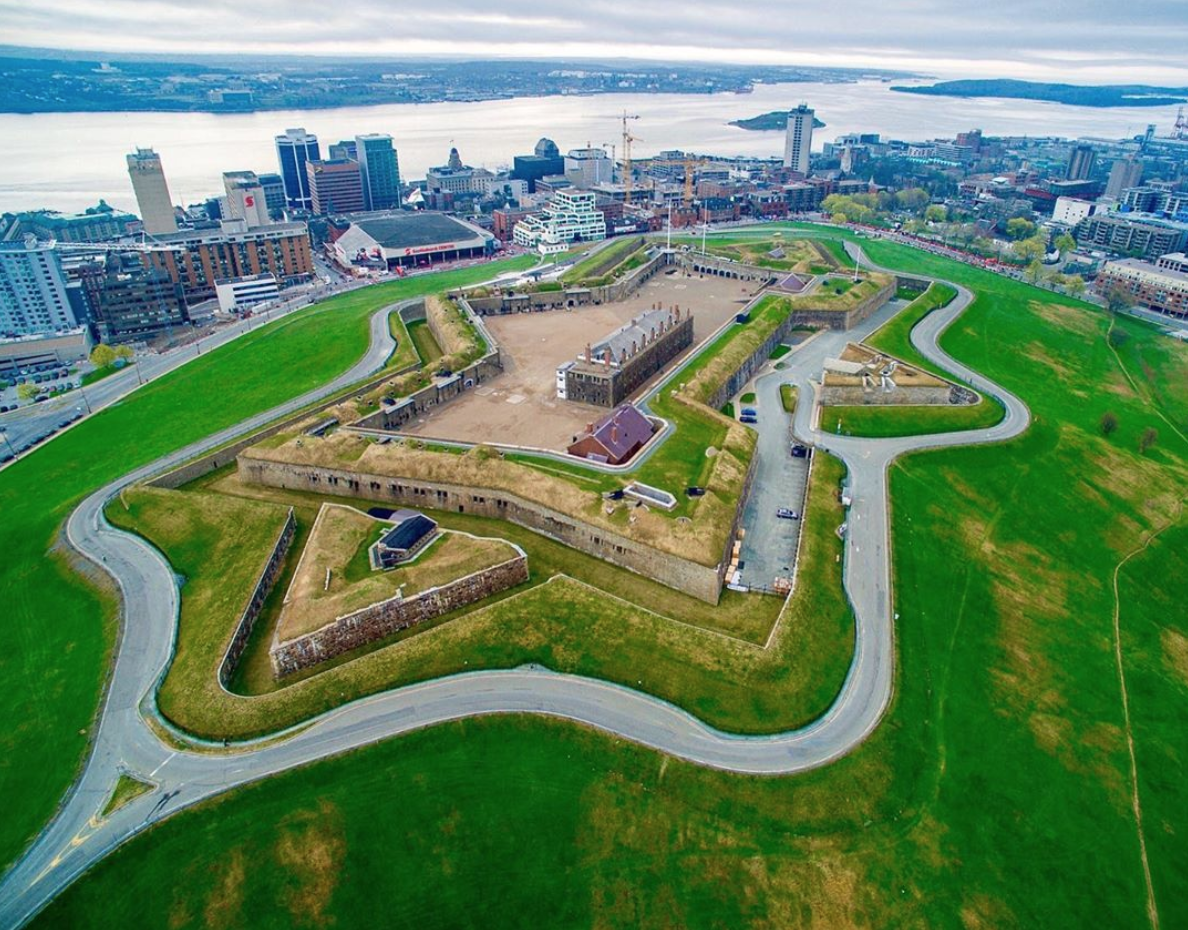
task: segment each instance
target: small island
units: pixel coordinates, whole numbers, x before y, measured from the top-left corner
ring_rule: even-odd
[[[893,91],[925,95],[961,97],[965,98],[988,97],[1035,100],[1076,106],[1099,107],[1148,107],[1188,103],[1188,88],[1161,87],[1145,85],[1108,85],[1088,86],[1024,81],[1009,79],[947,81],[925,86],[891,86]]]
[[[735,126],[746,130],[757,131],[785,131],[787,124],[788,110],[780,110],[766,113],[752,118],[731,121],[728,125]],[[826,124],[814,116],[814,129],[825,128]]]

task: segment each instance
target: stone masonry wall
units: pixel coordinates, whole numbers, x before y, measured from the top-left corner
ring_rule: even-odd
[[[462,512],[511,521],[574,548],[633,571],[712,604],[717,603],[721,585],[718,565],[707,566],[661,551],[505,491],[455,485],[410,478],[354,472],[348,469],[286,463],[254,458],[249,453],[239,456],[239,476],[242,481],[273,487],[353,497],[373,501],[397,503],[419,509],[430,508]]]
[[[395,597],[340,617],[320,629],[286,642],[276,642],[269,652],[275,678],[281,678],[423,622],[440,616],[527,581],[529,576],[526,556],[521,555],[503,563],[408,598]]]
[[[293,510],[290,506],[285,523],[237,625],[219,668],[219,679],[224,688],[228,687],[244,651],[262,607],[281,572],[283,564],[296,532],[296,524]]]

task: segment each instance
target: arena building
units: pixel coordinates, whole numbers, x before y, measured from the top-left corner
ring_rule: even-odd
[[[585,353],[575,361],[568,362],[557,368],[557,395],[560,399],[606,407],[617,407],[668,362],[693,343],[693,314],[676,307],[670,310],[653,308],[623,326],[595,345],[587,345]]]
[[[470,223],[439,213],[398,211],[350,217],[350,227],[334,242],[335,260],[345,268],[373,263],[381,258],[389,268],[418,266],[467,258],[481,258],[493,253],[496,240],[490,233]]]

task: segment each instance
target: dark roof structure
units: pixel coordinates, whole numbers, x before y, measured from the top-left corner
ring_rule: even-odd
[[[422,538],[436,530],[437,525],[434,521],[419,513],[415,512],[403,519],[380,537],[380,544],[389,549],[412,550]]]
[[[440,213],[420,212],[408,212],[403,214],[379,217],[363,217],[353,220],[353,224],[386,249],[397,249],[414,248],[448,242],[460,242],[485,237],[483,232],[465,223]]]
[[[587,432],[569,447],[569,451],[582,457],[619,464],[627,460],[650,439],[653,429],[652,422],[631,404],[623,404],[590,427]]]

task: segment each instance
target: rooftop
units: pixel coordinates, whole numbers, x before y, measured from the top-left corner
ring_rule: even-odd
[[[472,239],[480,235],[489,239],[489,234],[458,220],[440,213],[417,212],[356,219],[351,222],[383,247],[388,249],[411,248],[457,240]]]
[[[625,352],[628,358],[637,350],[645,345],[654,329],[657,336],[662,330],[662,326],[675,312],[671,309],[656,309],[647,311],[619,328],[591,347],[592,358],[596,361],[609,349],[613,362],[618,362]],[[674,322],[678,321],[680,312],[678,309]]]

